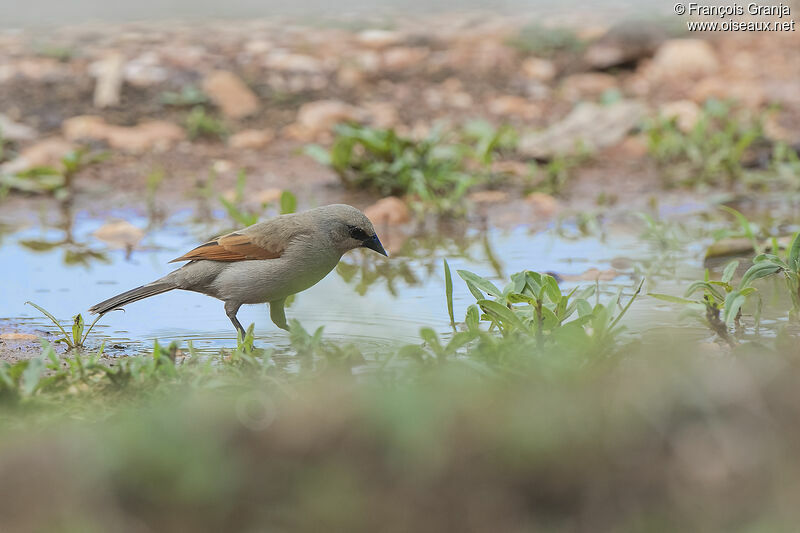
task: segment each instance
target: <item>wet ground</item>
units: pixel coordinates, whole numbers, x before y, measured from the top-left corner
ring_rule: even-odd
[[[602,298],[609,299],[620,289],[628,296],[641,278],[646,277],[646,291],[681,295],[688,283],[703,276],[705,250],[715,230],[734,227],[711,206],[676,196],[666,198],[658,209],[661,223],[649,229],[635,213],[621,208],[598,210],[595,218],[578,217],[568,211],[532,225],[520,203],[516,223],[507,208],[485,209],[484,217],[445,227],[378,228],[392,253],[388,260],[371,252],[354,251],[345,256],[338,268],[315,287],[298,295],[287,311],[288,318],[297,318],[308,331],[324,325],[326,338],[357,344],[368,355],[402,344],[419,342],[419,328],[429,325],[445,336],[449,333],[442,262],[446,257],[453,270],[466,269],[503,284],[511,273],[526,269],[559,274],[565,287],[590,284],[599,279]],[[209,206],[210,218],[198,220],[198,206],[188,204],[153,223],[144,208],[128,207],[105,210],[80,205],[67,207],[51,199],[32,199],[9,203],[0,215],[0,254],[4,265],[0,288],[3,305],[0,333],[26,333],[53,339],[54,326],[25,302],[31,300],[65,321],[105,298],[165,275],[172,267],[168,261],[207,238],[236,227],[220,208]],[[87,344],[92,349],[104,342],[109,355],[124,355],[149,350],[154,342],[191,341],[197,349],[213,351],[235,345],[235,334],[218,300],[194,293],[175,291],[129,305],[124,312],[113,312],[100,319]],[[660,330],[686,338],[711,339],[710,332],[698,321],[681,321],[679,308],[641,295],[626,319],[635,331]],[[238,316],[245,325],[253,322],[260,347],[288,348],[288,335],[270,322],[266,305],[244,306]],[[100,230],[121,219],[142,230],[142,239],[128,251]],[[16,358],[39,353],[35,339],[4,340],[0,357]],[[456,278],[454,298],[457,320],[474,300],[460,279]],[[784,320],[785,308],[769,306],[775,316],[765,316],[765,330]],[[686,227],[704,227],[703,232],[689,232]],[[723,260],[711,266],[720,271]]]

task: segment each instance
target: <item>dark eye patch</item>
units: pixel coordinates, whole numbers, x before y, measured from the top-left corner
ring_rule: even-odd
[[[349,226],[349,233],[352,238],[356,240],[363,241],[369,238],[369,235],[361,228],[354,226]]]

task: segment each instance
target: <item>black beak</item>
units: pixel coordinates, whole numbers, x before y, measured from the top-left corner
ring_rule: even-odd
[[[362,246],[370,249],[375,251],[380,254],[389,257],[376,234],[363,241]]]

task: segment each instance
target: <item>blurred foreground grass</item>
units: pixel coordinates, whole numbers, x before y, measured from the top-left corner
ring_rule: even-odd
[[[744,531],[791,531],[797,522],[799,432],[796,428],[800,368],[791,353],[779,354],[752,346],[725,357],[672,339],[650,338],[629,350],[619,365],[576,367],[556,375],[533,372],[510,379],[486,379],[458,364],[439,367],[410,382],[355,378],[334,368],[286,387],[264,377],[242,376],[198,387],[186,382],[155,393],[65,397],[57,406],[4,408],[0,461],[1,509],[5,531]]]

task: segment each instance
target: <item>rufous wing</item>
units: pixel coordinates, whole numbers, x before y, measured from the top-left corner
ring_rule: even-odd
[[[173,259],[170,263],[174,262],[200,260],[208,260],[228,262],[248,260],[274,259],[281,256],[283,249],[268,249],[253,242],[250,236],[240,233],[234,232],[215,239],[199,246],[180,257]]]

